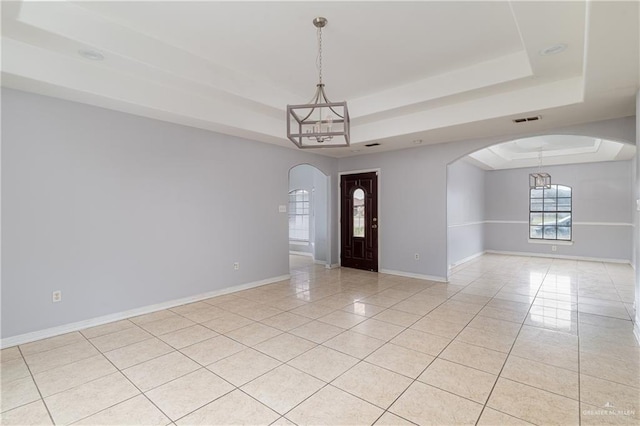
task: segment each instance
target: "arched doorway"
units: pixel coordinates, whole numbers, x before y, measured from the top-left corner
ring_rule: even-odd
[[[329,178],[317,168],[308,164],[300,164],[290,169],[289,174],[288,199],[289,237],[290,269],[303,267],[314,264],[325,265],[330,262],[329,215]]]
[[[624,142],[579,135],[545,135],[512,140],[475,151],[449,164],[447,168],[447,254],[449,270],[486,252],[628,262],[634,259],[633,223],[634,219],[632,196],[635,178],[635,146]],[[564,192],[559,202],[553,188],[533,192],[529,186],[529,175],[540,171],[551,174],[551,187],[561,186]],[[564,203],[560,213],[556,209],[558,202]],[[548,234],[542,234],[548,226]]]
[[[447,254],[450,282],[465,285],[464,293],[506,303],[513,308],[527,310],[524,325],[578,336],[578,323],[583,320],[606,336],[611,323],[631,325],[637,306],[637,280],[632,266],[637,256],[637,170],[636,147],[630,143],[576,135],[549,135],[512,140],[475,151],[447,165]],[[551,182],[529,180],[531,174],[548,174]]]

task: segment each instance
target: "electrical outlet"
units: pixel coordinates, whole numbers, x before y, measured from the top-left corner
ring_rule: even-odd
[[[59,291],[54,291],[52,294],[52,302],[55,303],[60,302],[62,299],[62,295],[61,291],[57,290]]]
[[[555,252],[557,251],[557,247],[556,245],[552,245],[551,250],[553,251],[551,252]]]
[[[414,255],[414,259],[417,260],[421,259],[420,258],[420,257],[419,253],[415,253]]]
[[[240,267],[239,262],[234,262],[234,265],[233,263],[234,270],[239,270]]]

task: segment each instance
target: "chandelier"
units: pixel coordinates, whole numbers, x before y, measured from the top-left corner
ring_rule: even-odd
[[[547,189],[551,188],[551,176],[547,173],[533,173],[529,175],[530,181],[530,189]]]
[[[551,189],[551,176],[545,172],[541,172],[542,162],[542,145],[538,156],[539,160],[539,165],[537,173],[532,173],[529,175],[530,189]]]
[[[307,104],[293,105],[287,105],[287,137],[299,148],[349,147],[350,143],[350,121],[346,101],[340,102],[332,102],[327,98],[322,78],[322,28],[326,26],[328,21],[323,17],[317,17],[312,22],[317,29],[318,51],[318,82],[314,96]]]

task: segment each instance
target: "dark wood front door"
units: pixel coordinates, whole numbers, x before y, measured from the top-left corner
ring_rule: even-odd
[[[377,173],[373,172],[341,175],[341,266],[378,272],[378,227],[377,204]]]

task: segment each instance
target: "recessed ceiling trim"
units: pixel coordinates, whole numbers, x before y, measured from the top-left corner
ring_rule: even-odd
[[[327,65],[349,62],[358,51],[354,66],[327,81],[336,97],[350,99],[353,144],[362,145],[376,140],[383,143],[376,152],[413,147],[412,140],[423,139],[424,145],[476,138],[499,138],[568,125],[633,115],[638,84],[638,2],[476,2],[469,6],[473,13],[460,14],[456,2],[335,2],[327,5],[344,26],[341,34],[327,32]],[[242,2],[44,2],[18,1],[3,5],[3,85],[257,140],[288,146],[281,132],[287,102],[307,102],[309,80],[302,77],[313,73],[315,52],[302,51],[315,38],[291,39],[290,34],[308,27],[309,16],[316,16],[313,2],[246,3]],[[546,120],[534,126],[514,126],[509,118],[539,114],[544,114]],[[537,52],[559,41],[571,46],[563,54],[545,58]],[[90,47],[104,54],[107,60],[100,62],[82,60],[77,50]],[[323,154],[335,157],[354,155],[346,148]],[[379,29],[368,38],[358,37],[373,26]],[[625,145],[618,155],[624,157],[628,151]],[[402,19],[388,21],[391,14]],[[438,44],[422,42],[437,39]],[[617,32],[609,31],[614,22]]]
[[[378,92],[372,95],[356,98],[350,101],[351,109],[358,112],[355,117],[359,118],[391,110],[405,108],[409,105],[419,104],[454,95],[530,77],[533,75],[528,56],[524,50],[514,53],[431,77],[409,84]]]
[[[4,39],[3,44],[3,72],[59,87],[67,87],[74,85],[89,97],[101,96],[109,100],[110,106],[119,103],[124,106],[132,104],[145,108],[156,109],[175,114],[180,117],[191,117],[198,120],[205,120],[227,127],[234,127],[254,134],[258,133],[279,137],[282,133],[280,117],[257,113],[234,103],[227,102],[224,97],[205,97],[200,94],[187,92],[178,88],[161,85],[154,81],[135,78],[130,75],[118,73],[92,62],[70,57],[62,57],[58,54],[29,45],[24,45],[11,39]],[[82,70],[82,78],[62,72],[67,66],[67,61],[76,61],[75,67]],[[254,117],[249,123],[246,119],[247,115]]]
[[[477,121],[509,116],[515,113],[524,114],[528,112],[580,103],[583,99],[583,77],[575,77],[567,79],[483,97],[401,116],[355,126],[352,136],[352,143],[369,140],[380,139],[400,135],[414,134],[424,131]]]
[[[241,97],[283,111],[283,105],[299,96],[281,87],[274,87],[272,83],[254,76],[249,76],[220,64],[209,61],[192,53],[170,45],[130,28],[117,25],[107,19],[80,6],[66,1],[56,2],[22,2],[18,21],[26,25],[84,45],[89,45],[102,52],[110,52],[111,65],[146,78],[155,71],[189,80],[202,86],[208,86],[237,97]]]
[[[472,163],[486,170],[511,169],[515,168],[536,167],[540,165],[541,153],[543,166],[553,165],[622,160],[630,160],[635,154],[635,146],[632,152],[623,149],[626,145],[619,142],[581,136],[561,135],[552,135],[543,137],[537,137],[515,140],[492,146],[472,153],[467,157],[474,159]],[[528,151],[524,152],[515,152],[510,149],[520,142],[526,141],[531,140]],[[543,140],[542,149],[536,148],[535,140]],[[572,144],[577,145],[570,148],[564,146]],[[522,150],[522,145],[517,146]],[[624,151],[624,155],[619,155]]]

